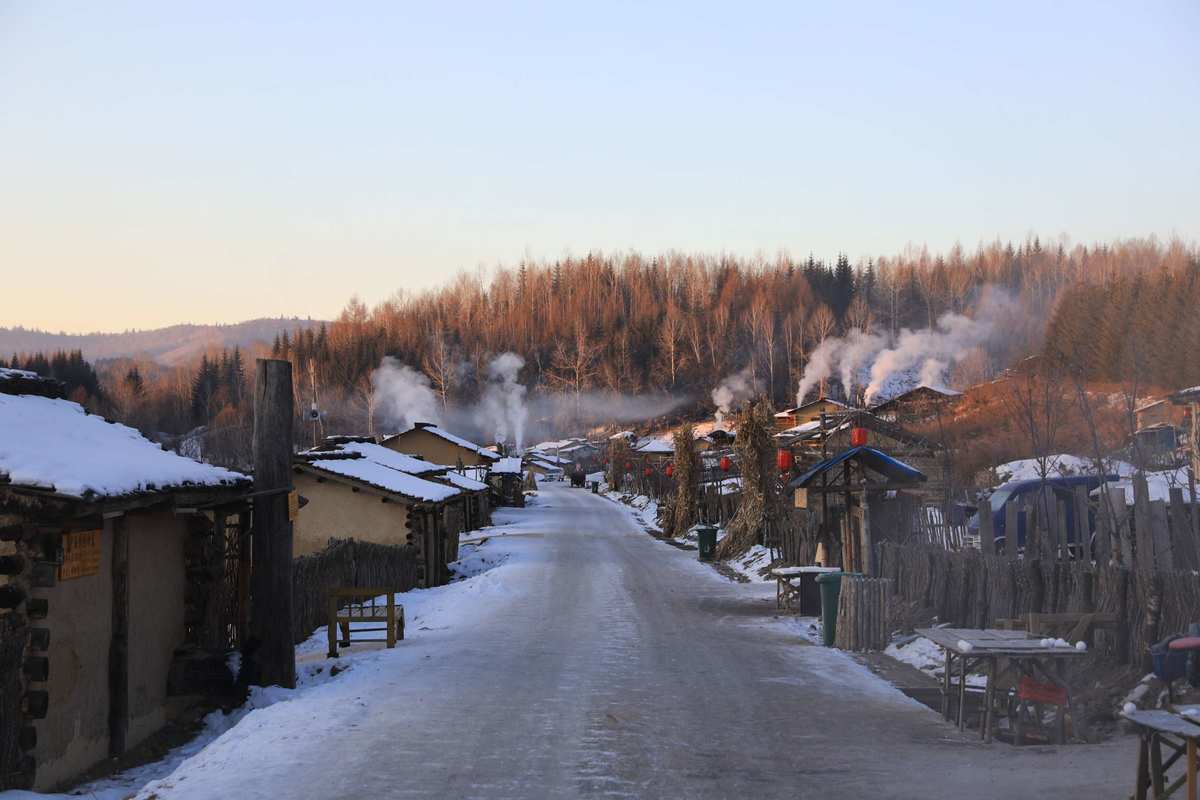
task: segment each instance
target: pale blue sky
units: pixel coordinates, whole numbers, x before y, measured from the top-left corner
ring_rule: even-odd
[[[219,321],[278,314],[333,316],[353,292],[374,303],[397,289],[433,286],[461,270],[598,249],[682,250],[869,256],[924,243],[935,249],[1033,233],[1087,241],[1153,234],[1200,240],[1200,3],[766,3],[507,3],[73,2],[0,0],[0,323],[79,331]]]

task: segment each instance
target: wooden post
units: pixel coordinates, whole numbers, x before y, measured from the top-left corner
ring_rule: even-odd
[[[992,515],[990,501],[986,499],[981,501],[978,506],[978,513],[981,553],[990,556],[995,555],[995,548]]]
[[[289,493],[292,488],[291,460],[293,451],[294,398],[292,388],[292,367],[288,360],[258,359],[255,396],[254,453],[255,464],[254,485],[253,552],[251,633],[245,649],[249,682],[258,686],[279,685],[289,688],[295,687],[295,659],[292,610],[292,565],[293,531],[289,513]]]

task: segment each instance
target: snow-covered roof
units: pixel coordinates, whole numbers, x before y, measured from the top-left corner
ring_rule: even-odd
[[[313,469],[351,479],[416,501],[439,502],[447,500],[459,494],[459,489],[412,475],[390,467],[365,457],[355,458],[341,458],[310,459],[306,464]]]
[[[442,475],[437,476],[437,480],[446,482],[459,489],[466,491],[482,491],[488,488],[487,484],[468,476],[452,470]]]
[[[12,368],[0,367],[0,379],[11,379],[18,378],[35,380],[40,377],[37,373],[30,371]]]
[[[478,445],[468,440],[451,433],[437,426],[423,423],[419,423],[408,429],[388,437],[388,440],[408,434],[415,430],[423,430],[461,447],[472,451],[487,458],[495,460],[500,458],[499,454]]]
[[[646,454],[669,454],[674,452],[674,445],[661,439],[649,438],[639,440],[632,449],[636,452]]]
[[[247,483],[248,477],[230,470],[205,464],[165,450],[128,426],[112,423],[70,401],[36,396],[0,394],[0,483],[48,490],[75,498],[109,497],[186,488],[231,486]]]
[[[369,441],[349,440],[343,437],[330,437],[322,447],[304,451],[300,455],[307,459],[328,459],[341,455],[357,455],[394,469],[418,476],[447,471],[450,467],[433,463],[411,455],[398,452]]]
[[[812,420],[779,432],[778,436],[794,436],[816,430],[820,428],[820,420]]]
[[[521,457],[504,457],[499,459],[496,463],[492,465],[491,472],[494,474],[522,474],[522,464]]]
[[[627,439],[636,438],[636,434],[632,431],[626,430],[614,434],[608,437],[610,441],[618,439]]]

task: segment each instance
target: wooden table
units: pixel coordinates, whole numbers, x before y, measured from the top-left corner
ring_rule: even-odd
[[[971,670],[982,665],[986,667],[984,713],[981,722],[981,737],[990,743],[996,723],[995,714],[997,683],[1010,674],[1030,678],[1038,678],[1065,693],[1068,708],[1077,727],[1081,724],[1081,717],[1075,713],[1065,675],[1065,661],[1083,656],[1086,652],[1067,646],[1046,647],[1023,631],[991,629],[928,628],[915,630],[918,634],[934,642],[945,651],[942,712],[945,719],[951,720],[951,696],[956,692],[958,697],[957,723],[960,730],[965,728],[965,714],[967,677]],[[1022,716],[1018,705],[1014,728],[1014,744],[1021,744]],[[1060,710],[1057,727],[1057,739],[1060,744],[1065,742],[1065,720]],[[956,666],[958,671],[956,690],[953,679]]]
[[[1145,800],[1149,797],[1148,790],[1152,790],[1154,799],[1169,797],[1181,787],[1186,787],[1186,800],[1197,800],[1198,782],[1198,761],[1197,748],[1200,737],[1200,718],[1163,710],[1123,712],[1123,717],[1136,725],[1139,735],[1139,746],[1134,799]],[[1168,785],[1166,771],[1182,757],[1186,759],[1184,773]],[[1164,745],[1173,752],[1164,762],[1161,750]]]
[[[794,601],[800,613],[818,617],[820,612],[819,599],[819,592],[813,582],[816,576],[823,573],[840,572],[839,568],[815,566],[792,566],[788,567],[777,567],[771,571],[777,582],[777,609],[791,609]],[[805,601],[806,596],[810,596],[816,591],[817,605],[814,610]]]

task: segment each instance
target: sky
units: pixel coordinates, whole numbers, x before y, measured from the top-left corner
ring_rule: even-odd
[[[1149,235],[1200,241],[1200,2],[780,3],[312,3],[303,0],[193,3],[0,0],[0,325],[83,332],[296,315],[331,319],[353,294],[369,303],[446,283],[458,273],[594,251],[693,252],[866,258],[925,244],[934,250],[1036,234],[1083,243]]]

